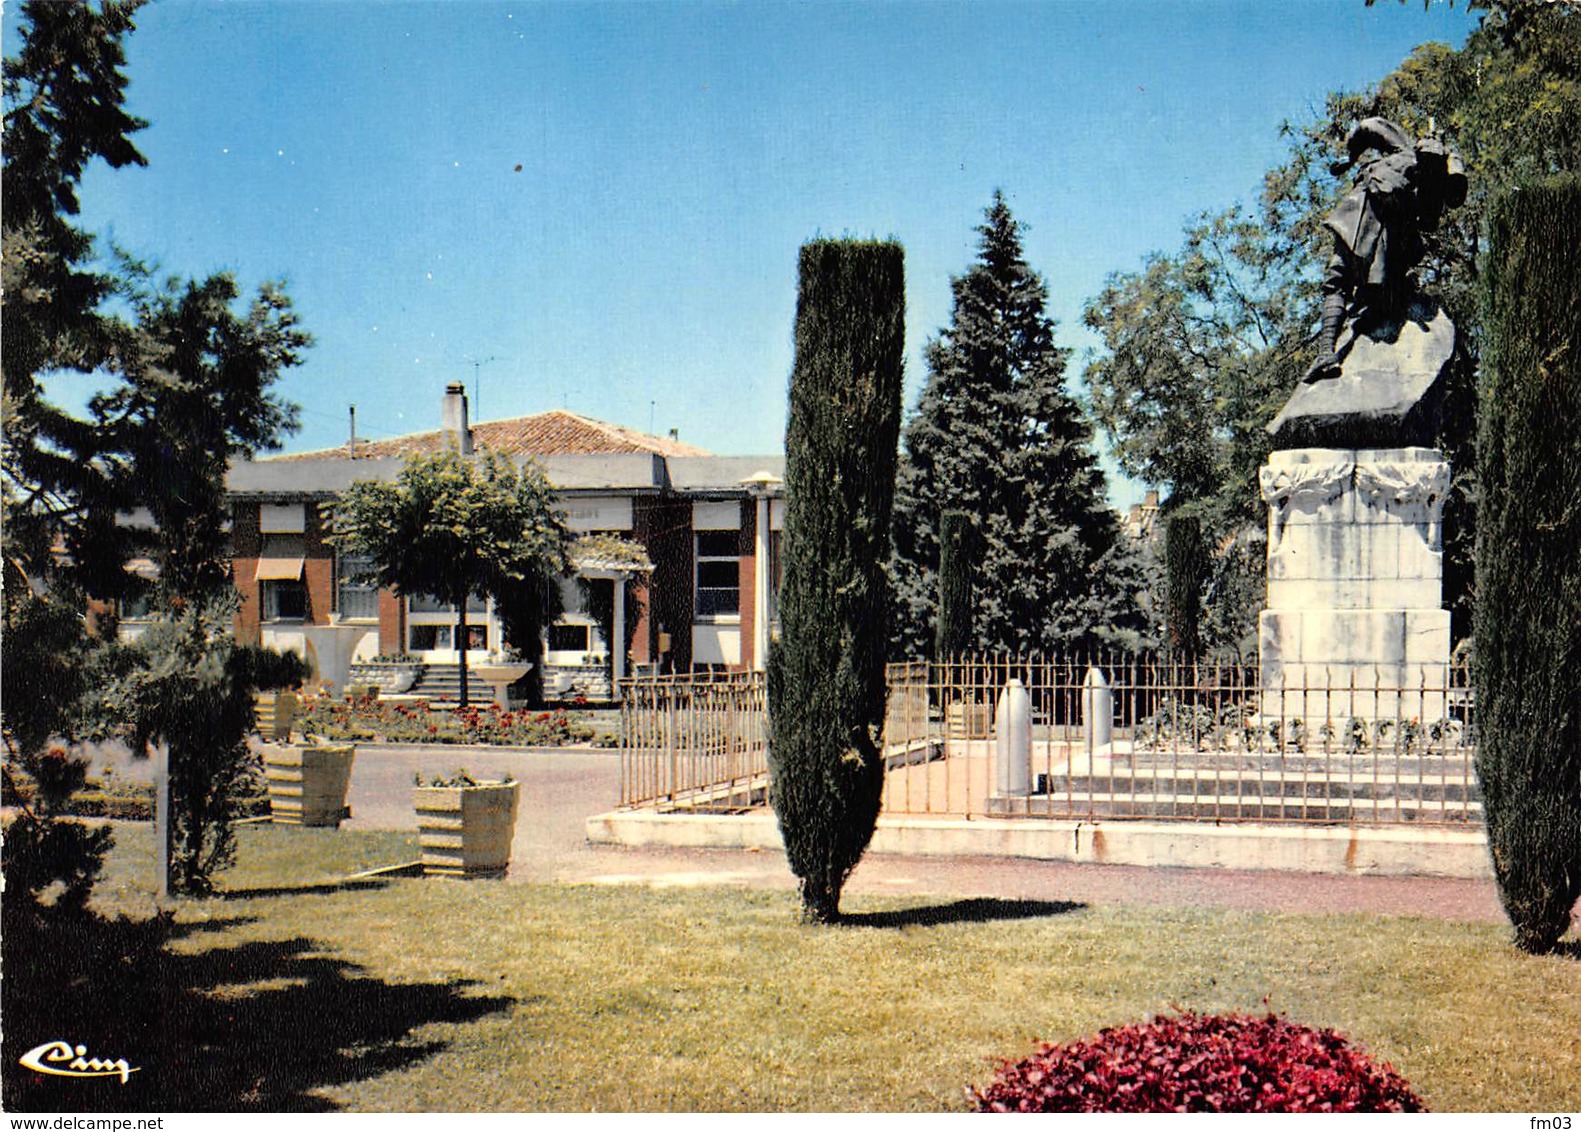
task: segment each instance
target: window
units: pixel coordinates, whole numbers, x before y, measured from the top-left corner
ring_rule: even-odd
[[[434,595],[423,595],[413,594],[409,601],[409,609],[413,614],[428,613],[446,613],[454,615],[456,610],[454,605],[442,601]],[[471,594],[466,607],[469,613],[486,613],[486,603],[484,598],[477,594]]]
[[[263,619],[267,621],[286,620],[305,620],[307,615],[307,592],[302,580],[305,557],[304,538],[299,534],[265,534],[263,538],[256,578],[259,584]]]
[[[426,652],[438,649],[450,649],[453,631],[450,626],[428,624],[411,626],[409,630],[409,647],[414,652]]]
[[[300,580],[273,579],[261,582],[262,616],[265,621],[290,620],[305,620],[307,613],[307,589]]]
[[[452,649],[453,626],[434,624],[418,624],[409,627],[409,649],[414,652],[426,652]],[[469,652],[487,648],[486,626],[468,624],[467,629]]]
[[[367,556],[347,554],[339,557],[337,561],[337,610],[343,619],[378,619],[378,587],[370,581],[358,580],[369,577],[372,562]]]
[[[696,572],[695,615],[700,618],[739,614],[739,532],[734,530],[696,531],[695,568]]]
[[[143,621],[153,619],[154,615],[153,597],[151,593],[142,593],[120,600],[119,616],[122,621]]]
[[[549,631],[548,650],[554,652],[564,652],[587,653],[589,649],[589,628],[586,624],[558,623],[550,626]]]

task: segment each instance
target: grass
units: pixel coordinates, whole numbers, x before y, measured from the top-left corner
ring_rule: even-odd
[[[800,924],[792,892],[535,885],[409,879],[348,888],[333,878],[416,855],[407,835],[246,827],[225,897],[182,904],[164,949],[82,993],[127,1021],[105,1037],[146,1067],[122,1093],[126,1107],[404,1110],[960,1110],[964,1084],[987,1082],[999,1060],[1170,1010],[1280,1012],[1299,1022],[1336,1029],[1400,1071],[1434,1110],[1571,1112],[1581,1108],[1581,964],[1572,956],[1533,958],[1514,951],[1506,926],[1391,917],[1271,915],[1196,908],[1087,907],[1057,903],[849,899],[854,925],[823,929]],[[147,915],[148,835],[127,826],[96,898],[105,912]],[[19,1042],[17,1018],[8,1000],[8,1042]]]

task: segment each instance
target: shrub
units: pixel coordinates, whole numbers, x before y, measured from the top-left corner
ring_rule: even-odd
[[[1186,1014],[1155,1018],[1151,1023],[1106,1029],[1093,1038],[1063,1046],[1046,1045],[1030,1059],[1003,1066],[986,1090],[967,1089],[968,1098],[981,1112],[1342,1112],[1423,1111],[1423,1103],[1389,1065],[1378,1066],[1333,1030],[1318,1030],[1274,1016]]]

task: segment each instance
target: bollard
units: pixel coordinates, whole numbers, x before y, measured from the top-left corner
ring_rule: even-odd
[[[1011,679],[998,697],[995,721],[995,744],[998,792],[1002,795],[1027,796],[1030,792],[1031,766],[1031,720],[1030,699],[1026,689],[1018,679]]]
[[[1087,752],[1090,757],[1112,744],[1113,693],[1103,673],[1095,667],[1090,667],[1084,681],[1082,697],[1082,713]]]

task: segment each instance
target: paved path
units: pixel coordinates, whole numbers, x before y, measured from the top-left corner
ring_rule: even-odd
[[[641,850],[590,846],[584,837],[585,818],[614,808],[619,796],[619,760],[617,752],[570,749],[508,752],[476,748],[395,748],[359,746],[348,799],[354,815],[347,829],[416,829],[410,794],[414,772],[437,775],[463,768],[482,778],[510,771],[523,786],[510,880],[578,883],[643,883],[658,886],[724,884],[793,888],[796,882],[779,853],[720,850]],[[1275,872],[1131,867],[992,858],[939,858],[868,854],[852,876],[847,892],[1217,907],[1295,912],[1397,914],[1498,922],[1503,919],[1493,882],[1476,880],[1316,875]]]

